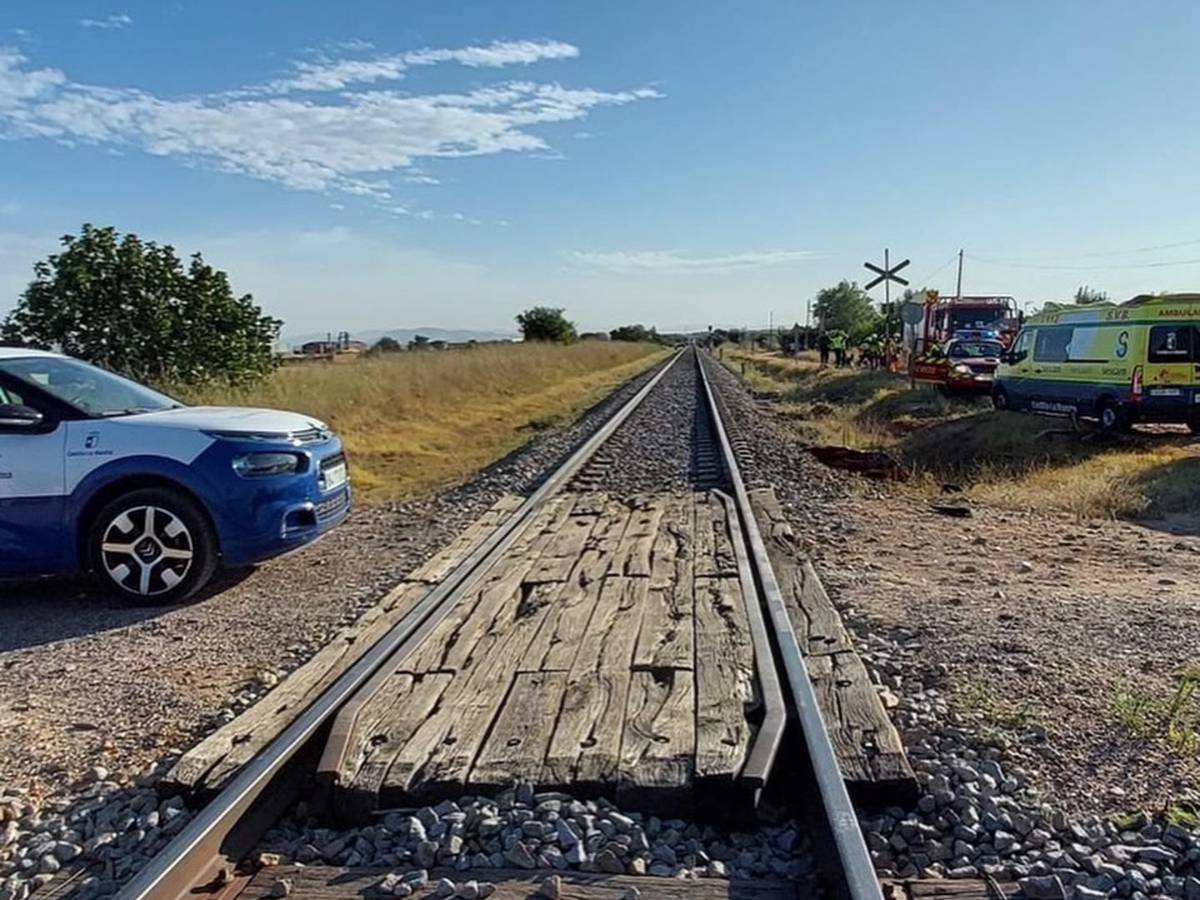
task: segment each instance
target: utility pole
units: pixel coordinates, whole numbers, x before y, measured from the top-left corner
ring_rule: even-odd
[[[962,292],[962,281],[963,259],[963,249],[960,248],[958,255],[957,282],[956,287],[956,301],[961,300]]]

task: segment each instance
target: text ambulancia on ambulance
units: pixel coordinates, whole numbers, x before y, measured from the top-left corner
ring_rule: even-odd
[[[91,573],[106,590],[143,602],[180,602],[204,587],[219,565],[240,566],[262,561],[314,541],[345,518],[352,504],[347,464],[340,440],[322,423],[297,413],[235,407],[189,407],[139,384],[67,356],[25,349],[0,348],[0,577],[21,577],[84,571]]]

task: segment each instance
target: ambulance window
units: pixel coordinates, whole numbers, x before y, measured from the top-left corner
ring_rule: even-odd
[[[1036,334],[1033,357],[1036,361],[1045,362],[1065,362],[1068,358],[1068,346],[1071,340],[1073,329],[1069,326],[1057,326],[1045,328],[1039,328]]]
[[[1148,362],[1153,363],[1165,364],[1191,362],[1193,357],[1193,327],[1189,325],[1158,325],[1150,328]]]

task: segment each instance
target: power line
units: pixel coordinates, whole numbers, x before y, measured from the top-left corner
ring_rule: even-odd
[[[1046,264],[1012,261],[967,255],[968,259],[976,262],[1004,267],[1047,270],[1072,270],[1076,271],[1093,270],[1138,269],[1160,268],[1181,265],[1200,264],[1200,258],[1159,261],[1144,263],[1129,263],[1086,265],[1062,264]]]
[[[928,275],[923,278],[911,280],[914,285],[926,285],[934,277],[954,262],[959,254],[955,253],[944,263]]]

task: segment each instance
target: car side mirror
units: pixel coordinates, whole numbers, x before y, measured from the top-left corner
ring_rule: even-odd
[[[27,406],[15,404],[0,404],[0,428],[16,430],[34,430],[44,425],[45,419],[42,413],[37,410]]]

